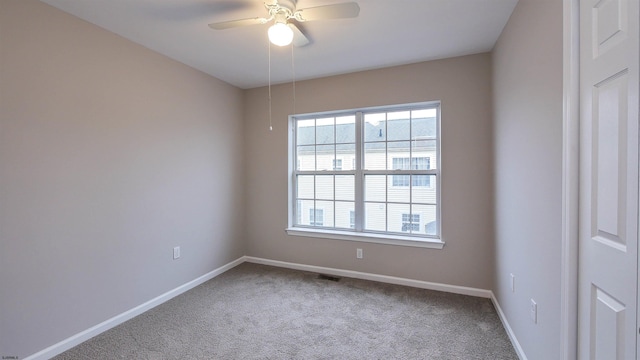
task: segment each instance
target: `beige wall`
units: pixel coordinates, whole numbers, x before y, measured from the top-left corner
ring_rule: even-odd
[[[242,216],[242,91],[35,0],[1,0],[0,11],[0,355],[23,358],[149,300],[245,254],[245,248],[240,228],[246,218]],[[172,247],[181,246],[182,258],[172,261]]]
[[[512,328],[529,359],[560,359],[560,307],[562,175],[562,75],[562,2],[553,0],[520,0],[496,45],[493,55],[495,177],[496,255],[495,294]],[[534,324],[529,315],[529,305],[532,298],[538,303],[538,324]],[[516,292],[512,293],[510,287],[510,273],[516,276]]]
[[[491,115],[490,54],[481,54],[300,82],[296,83],[296,113],[304,113],[437,100],[442,101],[442,230],[445,248],[440,250],[290,236],[285,233],[287,222],[287,116],[293,113],[292,85],[288,84],[273,87],[273,132],[268,131],[267,88],[248,89],[245,94],[245,129],[246,214],[243,219],[248,243],[248,255],[276,260],[360,271],[484,289],[492,289],[493,253]],[[364,259],[356,260],[356,247],[364,249]]]
[[[559,307],[562,111],[562,4],[553,0],[521,0],[492,54],[482,54],[297,82],[295,114],[438,100],[442,101],[442,205],[444,249],[440,250],[290,236],[283,231],[287,225],[287,115],[294,113],[291,84],[273,86],[273,129],[270,133],[266,87],[243,91],[34,0],[0,0],[0,325],[0,354],[23,358],[123,312],[244,255],[494,290],[529,359],[557,358],[559,350]],[[528,317],[530,297],[539,303],[539,323],[533,326]],[[517,275],[515,295],[509,291],[509,272]],[[182,259],[172,260],[172,247],[182,247]],[[355,248],[364,248],[364,259],[356,260]]]

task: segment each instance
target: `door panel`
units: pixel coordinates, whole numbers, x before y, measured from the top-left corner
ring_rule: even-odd
[[[638,85],[638,25],[639,21],[638,0],[588,0],[580,2],[580,168],[579,261],[579,359],[635,359],[637,346],[638,268]]]
[[[628,72],[625,70],[595,85],[593,92],[593,122],[592,149],[593,155],[591,164],[593,177],[592,190],[592,239],[626,252],[626,208],[627,188],[626,184],[627,170],[627,143],[626,139],[627,129],[627,120]]]

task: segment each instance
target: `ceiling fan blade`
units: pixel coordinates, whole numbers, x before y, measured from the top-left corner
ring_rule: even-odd
[[[359,15],[360,9],[359,5],[355,2],[349,2],[345,3],[335,4],[302,9],[298,10],[293,14],[297,21],[308,21],[328,19],[351,18],[357,17]]]
[[[243,19],[212,23],[208,25],[212,29],[218,30],[222,30],[232,28],[246,26],[263,24],[267,22],[268,19],[257,17],[253,18]]]
[[[302,47],[309,44],[311,42],[310,41],[302,31],[295,25],[291,23],[288,23],[288,25],[293,31],[293,37],[292,44],[297,47]]]

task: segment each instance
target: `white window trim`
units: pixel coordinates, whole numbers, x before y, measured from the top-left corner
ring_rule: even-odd
[[[374,243],[392,245],[438,249],[443,249],[445,243],[441,240],[433,238],[419,238],[411,236],[402,236],[394,234],[379,234],[370,232],[360,233],[345,231],[312,228],[298,227],[290,227],[285,230],[288,235],[310,237],[338,240],[342,240]]]
[[[443,249],[445,244],[442,231],[441,202],[441,197],[443,185],[442,177],[441,150],[441,123],[442,110],[440,101],[406,104],[395,106],[384,106],[340,111],[349,114],[359,112],[381,110],[381,111],[400,110],[404,108],[423,106],[438,106],[438,113],[436,145],[439,154],[436,160],[436,170],[431,169],[420,171],[426,174],[432,173],[436,175],[439,189],[436,196],[438,224],[437,229],[440,238],[428,237],[404,236],[393,233],[362,232],[363,219],[357,214],[363,214],[364,204],[362,191],[356,191],[355,197],[356,207],[360,204],[361,209],[356,209],[356,231],[345,231],[312,227],[294,227],[295,208],[292,200],[296,198],[294,183],[295,171],[295,151],[291,151],[295,144],[295,118],[306,114],[289,115],[288,120],[288,129],[290,136],[288,136],[288,190],[288,225],[285,230],[288,235],[328,239],[375,243],[391,245],[437,249]],[[362,137],[356,136],[356,159],[362,160]],[[330,111],[323,113],[313,113],[316,117],[325,114],[338,117],[338,112]],[[356,133],[361,135],[360,122],[356,120]],[[361,170],[361,164],[356,160],[356,172]]]

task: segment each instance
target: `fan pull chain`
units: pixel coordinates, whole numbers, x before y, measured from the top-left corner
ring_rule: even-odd
[[[293,97],[293,115],[297,114],[296,113],[296,83],[295,72],[294,51],[294,46],[295,45],[291,44],[291,55],[292,73],[292,77]]]
[[[268,95],[269,117],[269,131],[273,131],[272,122],[272,107],[271,86],[271,44],[269,40],[267,38],[268,46]]]

